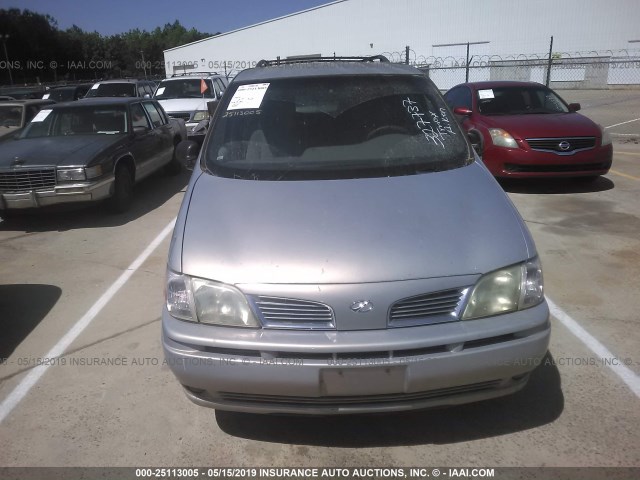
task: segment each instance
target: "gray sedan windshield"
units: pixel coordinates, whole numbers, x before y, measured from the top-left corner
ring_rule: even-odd
[[[21,138],[30,138],[48,136],[58,136],[100,134],[110,135],[128,133],[126,107],[116,106],[97,106],[95,107],[77,107],[50,109],[43,109],[32,120],[24,130]]]
[[[258,180],[332,179],[395,176],[452,169],[467,165],[471,160],[466,141],[445,104],[427,79],[418,75],[347,76],[280,79],[261,84],[235,85],[220,106],[212,137],[206,147],[205,159],[208,170],[218,176]]]

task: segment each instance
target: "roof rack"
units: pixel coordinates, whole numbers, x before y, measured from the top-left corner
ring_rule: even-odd
[[[186,72],[182,73],[176,73],[172,74],[171,78],[176,77],[190,76],[203,75],[209,76],[214,75],[221,75],[220,73],[216,72]]]
[[[256,65],[257,68],[272,66],[297,64],[302,63],[327,62],[341,61],[352,62],[372,62],[377,61],[385,63],[389,62],[388,58],[382,55],[366,56],[358,57],[360,56],[334,56],[330,57],[318,57],[296,58],[290,58],[282,59],[278,57],[274,60],[260,60]]]

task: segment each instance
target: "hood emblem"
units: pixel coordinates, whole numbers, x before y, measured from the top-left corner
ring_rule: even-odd
[[[565,151],[569,150],[571,147],[570,143],[566,141],[563,141],[559,143],[558,146],[560,149],[560,150]]]
[[[25,163],[25,160],[20,158],[21,157],[15,156],[11,164],[11,166],[19,166]]]
[[[360,300],[352,303],[350,307],[351,310],[358,313],[366,313],[371,311],[374,307],[372,303],[370,301],[366,300]]]

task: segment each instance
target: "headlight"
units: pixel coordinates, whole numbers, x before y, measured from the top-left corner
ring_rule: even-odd
[[[203,120],[209,118],[209,114],[208,111],[196,111],[193,117],[192,121],[194,122],[198,122]]]
[[[168,272],[167,277],[166,295],[167,309],[172,316],[179,319],[215,325],[239,327],[259,328],[259,324],[252,312],[244,295],[233,286],[211,281]]]
[[[497,146],[509,148],[518,148],[517,142],[515,140],[509,133],[502,129],[496,128],[490,128],[489,132],[491,136],[493,144]]]
[[[84,168],[67,168],[63,169],[57,169],[57,179],[62,182],[67,181],[81,181],[86,179],[85,172]]]
[[[605,146],[611,144],[612,140],[610,135],[606,129],[601,125],[598,125],[601,131],[601,146]]]
[[[466,307],[462,316],[463,320],[485,317],[525,309],[536,305],[542,302],[544,297],[542,272],[539,260],[535,258],[523,263],[501,269],[482,276],[473,289]]]

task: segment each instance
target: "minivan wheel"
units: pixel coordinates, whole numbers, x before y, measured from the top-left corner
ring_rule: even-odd
[[[130,208],[133,197],[133,179],[130,170],[124,165],[120,165],[116,168],[115,177],[113,190],[113,194],[110,200],[110,205],[113,212],[118,213],[124,213]]]

